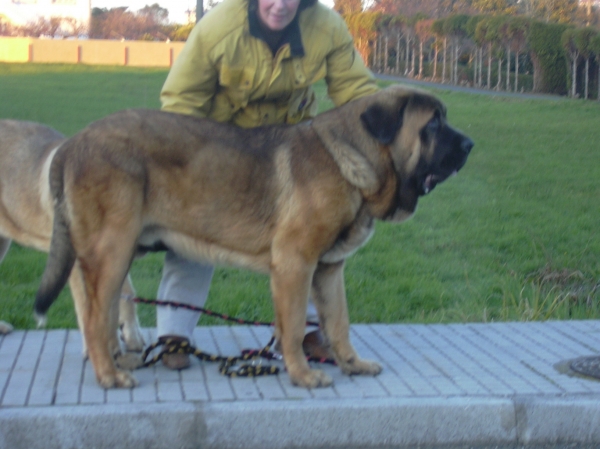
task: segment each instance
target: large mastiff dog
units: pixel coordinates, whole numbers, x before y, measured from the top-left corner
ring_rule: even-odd
[[[52,233],[53,201],[49,191],[48,176],[49,167],[57,149],[66,139],[60,132],[43,125],[30,122],[10,120],[0,120],[0,262],[3,260],[13,240],[21,245],[47,252],[50,246],[50,240]],[[121,300],[120,322],[126,349],[140,352],[143,348],[143,341],[133,302]],[[69,280],[79,324],[82,327],[82,316],[80,312],[85,305],[84,290],[81,274],[74,271]],[[128,280],[124,286],[124,294],[134,294],[131,286]],[[119,352],[118,340],[113,340],[111,350],[115,354]]]
[[[237,265],[270,274],[275,316],[275,333],[280,342],[287,370],[293,383],[308,388],[328,386],[333,382],[323,371],[310,369],[302,350],[307,300],[312,293],[322,327],[337,362],[344,373],[376,375],[382,370],[380,364],[361,359],[349,341],[349,324],[344,286],[343,262],[372,236],[375,219],[401,221],[414,213],[418,199],[463,166],[474,142],[447,123],[445,106],[429,93],[393,86],[294,126],[274,126],[247,130],[192,117],[151,110],[126,110],[94,123],[61,146],[51,167],[50,184],[55,206],[53,233],[49,258],[36,301],[35,312],[42,317],[64,285],[74,263],[80,268],[87,293],[82,312],[85,338],[98,381],[102,387],[132,387],[137,383],[130,373],[116,368],[108,346],[115,331],[118,292],[137,250],[168,248],[190,258]]]

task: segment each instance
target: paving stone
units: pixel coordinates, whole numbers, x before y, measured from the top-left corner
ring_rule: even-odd
[[[351,340],[361,356],[379,361],[385,370],[378,376],[347,376],[336,366],[312,364],[330,374],[334,381],[333,387],[309,390],[292,386],[280,360],[271,362],[283,369],[278,376],[255,378],[227,378],[218,372],[219,364],[193,359],[190,369],[174,372],[159,364],[134,372],[141,386],[133,389],[103,390],[97,385],[92,365],[81,356],[81,335],[77,330],[17,331],[0,339],[0,449],[111,448],[154,449],[167,440],[169,446],[184,448],[358,448],[466,447],[491,446],[578,444],[600,447],[600,382],[572,375],[555,364],[562,359],[598,353],[592,348],[600,347],[600,321],[575,321],[571,322],[426,325],[380,324],[351,326]],[[261,348],[271,337],[271,329],[242,326],[197,327],[193,338],[206,352],[237,356],[243,348]],[[153,341],[156,329],[143,329],[148,342]]]

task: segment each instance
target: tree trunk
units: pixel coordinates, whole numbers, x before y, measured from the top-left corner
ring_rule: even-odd
[[[434,56],[433,69],[432,78],[434,81],[437,80],[437,66],[439,50],[437,43],[436,43],[434,51]]]
[[[573,57],[572,72],[572,80],[571,97],[574,98],[576,97],[576,80],[577,62],[577,57]]]
[[[480,61],[479,68],[478,81],[478,85],[481,89],[482,85],[482,81],[483,63],[484,63],[483,58],[483,44],[479,49],[479,57]]]
[[[506,81],[506,91],[510,91],[510,69],[511,65],[510,58],[511,53],[510,51],[510,47],[507,46],[507,62]]]
[[[397,34],[396,49],[396,69],[395,71],[398,75],[400,72],[400,62],[401,38],[401,34],[399,30]]]
[[[459,84],[458,73],[458,66],[459,52],[460,46],[458,42],[455,44],[454,55],[454,82],[455,84]]]
[[[442,79],[442,83],[445,83],[446,72],[447,52],[447,37],[444,37],[443,52],[443,60]]]
[[[588,97],[589,77],[589,58],[586,58],[585,63],[585,80],[584,97],[587,101]]]
[[[422,40],[420,40],[419,47],[419,71],[418,75],[419,79],[422,79],[423,75],[423,59],[424,61],[423,52],[423,44]]]
[[[406,49],[405,66],[404,75],[408,75],[409,71],[410,55],[410,37],[408,31],[405,35],[405,45]]]
[[[411,59],[410,76],[413,77],[415,76],[416,66],[416,58],[415,48],[414,43],[415,45],[415,40],[414,38],[411,42]]]
[[[497,84],[495,90],[500,90],[500,88],[502,80],[501,76],[502,74],[502,63],[503,61],[501,57],[499,57],[498,60],[498,75]]]
[[[517,92],[518,92],[518,85],[519,65],[519,52],[517,51],[515,55],[515,72],[514,91]]]
[[[472,58],[473,62],[473,86],[477,86],[477,80],[478,60],[479,56],[478,47],[476,47]]]
[[[373,42],[372,61],[372,70],[376,73],[378,69],[377,60],[378,41],[376,37]]]
[[[451,41],[451,45],[450,52],[451,56],[450,63],[450,82],[451,84],[455,84],[454,73],[454,63],[455,51],[454,42]]]
[[[491,89],[491,75],[492,61],[492,57],[491,48],[489,48],[488,57],[488,65],[487,82],[487,86],[485,86],[489,89]]]
[[[385,41],[385,45],[383,51],[383,55],[384,73],[388,73],[389,71],[388,63],[389,43],[389,36],[386,32]]]

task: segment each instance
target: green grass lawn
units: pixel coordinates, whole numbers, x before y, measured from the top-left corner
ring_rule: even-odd
[[[469,161],[459,175],[438,186],[434,192],[421,200],[415,217],[401,225],[378,223],[374,238],[346,263],[346,285],[352,322],[449,322],[583,318],[599,318],[600,280],[600,146],[600,102],[565,100],[558,101],[505,99],[435,90],[447,105],[450,122],[470,135],[476,144]],[[42,122],[70,135],[92,121],[117,110],[132,107],[159,107],[158,93],[167,73],[165,69],[142,69],[55,65],[0,65],[0,117]],[[35,326],[31,314],[33,300],[45,262],[45,255],[14,245],[0,268],[0,318],[11,322],[21,329]],[[267,320],[272,318],[267,276],[220,267],[212,284],[208,307],[245,318]],[[162,255],[154,255],[135,261],[131,275],[141,297],[154,297],[160,277]],[[49,313],[49,327],[75,327],[73,308],[66,291]],[[139,308],[143,325],[154,325],[154,311],[148,306]],[[325,100],[324,85],[318,85],[318,95]],[[212,323],[212,319],[203,318],[201,323]]]

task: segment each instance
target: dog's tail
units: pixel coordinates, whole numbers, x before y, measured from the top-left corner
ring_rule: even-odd
[[[61,164],[57,163],[52,165],[51,171],[50,186],[54,200],[54,218],[50,249],[39,289],[36,294],[34,312],[38,327],[43,327],[46,323],[46,313],[58,296],[67,282],[75,262],[76,254],[71,238],[68,219],[65,213],[64,197]]]

